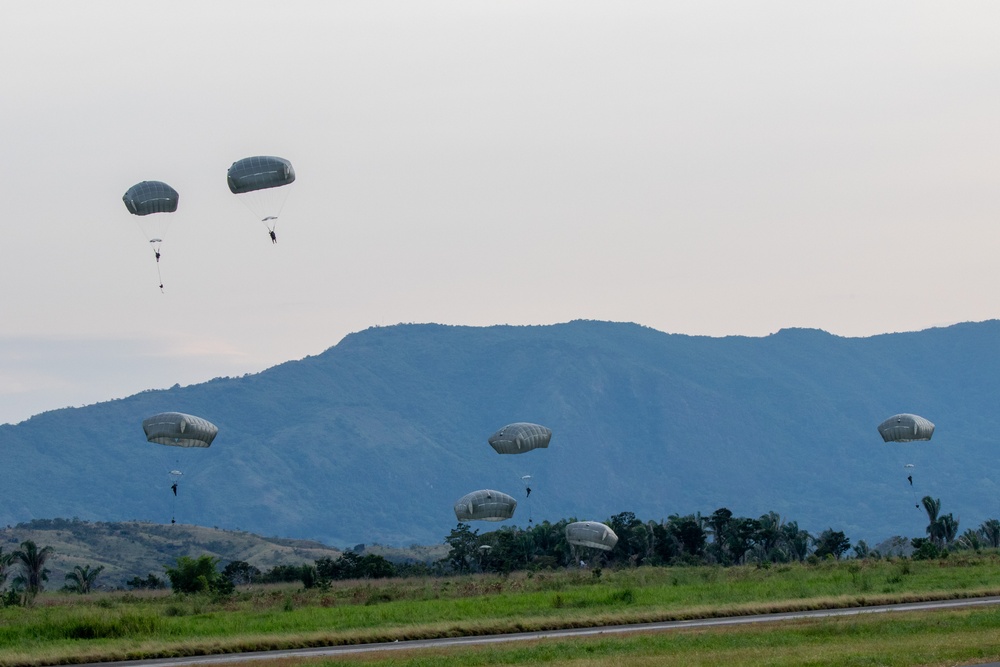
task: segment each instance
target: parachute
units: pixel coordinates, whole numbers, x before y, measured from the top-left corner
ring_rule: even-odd
[[[166,412],[152,416],[142,421],[142,426],[148,441],[152,443],[180,447],[197,447],[206,448],[211,445],[218,432],[218,428],[210,422],[202,418],[177,412]]]
[[[142,233],[151,245],[157,264],[157,272],[160,279],[160,288],[163,288],[159,265],[160,255],[160,245],[165,237],[167,228],[172,220],[171,216],[146,218],[152,214],[161,213],[172,213],[177,210],[179,198],[177,191],[167,184],[160,181],[144,181],[130,187],[122,197],[128,211],[139,218],[139,226]]]
[[[572,545],[590,547],[606,551],[612,550],[618,541],[618,537],[611,528],[602,523],[593,521],[584,521],[567,524],[565,531],[567,542]]]
[[[129,188],[123,196],[123,200],[130,213],[139,216],[144,216],[155,213],[171,213],[177,211],[179,196],[177,191],[167,184],[160,181],[144,181]]]
[[[471,520],[494,521],[502,521],[512,518],[518,502],[513,497],[498,491],[485,489],[471,492],[462,497],[455,504],[454,509],[457,520],[463,522]]]
[[[500,454],[518,454],[539,448],[547,448],[551,439],[552,431],[547,427],[533,423],[519,422],[505,426],[491,436],[488,441],[495,451]]]
[[[881,423],[878,427],[879,432],[885,442],[905,442],[930,440],[935,430],[935,425],[925,418],[912,414],[905,413],[892,416]]]
[[[232,193],[240,196],[241,200],[253,214],[265,224],[273,242],[277,241],[273,230],[287,197],[288,189],[283,187],[295,182],[295,173],[290,161],[283,158],[270,156],[253,156],[236,161],[230,167],[227,174],[228,186]]]
[[[918,441],[930,441],[935,429],[935,424],[920,416],[903,412],[888,418],[878,426],[878,430],[885,443],[904,443]],[[904,469],[915,509],[921,510],[920,504],[917,500],[918,493],[914,487],[914,463],[906,463]]]

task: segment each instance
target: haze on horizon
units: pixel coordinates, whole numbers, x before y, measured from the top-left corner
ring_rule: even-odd
[[[994,35],[1000,9],[995,3],[849,2],[826,6],[783,1],[739,2],[441,1],[171,3],[57,0],[8,6],[0,46],[5,69],[0,119],[0,188],[7,215],[0,273],[5,288],[0,326],[0,422],[15,422],[45,410],[104,401],[141,391],[254,372],[325,350],[351,332],[405,321],[470,325],[558,323],[580,318],[634,322],[672,333],[761,336],[785,327],[814,327],[848,337],[996,318],[997,177],[1000,46]],[[264,228],[226,188],[225,173],[232,161],[258,153],[291,159],[297,174],[271,245]],[[181,194],[163,245],[161,295],[149,246],[120,200],[126,189],[142,180],[166,180]]]

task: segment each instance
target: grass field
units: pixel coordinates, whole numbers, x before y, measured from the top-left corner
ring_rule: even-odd
[[[292,587],[254,587],[225,598],[154,593],[98,593],[85,596],[44,592],[31,607],[0,608],[0,665],[40,665],[358,643],[749,614],[1000,594],[1000,557],[993,553],[955,555],[939,561],[853,561],[755,567],[715,568],[711,567],[637,568],[598,573],[588,570],[553,571],[497,576],[404,579],[337,583],[326,589]],[[960,664],[1000,657],[1000,611],[978,609],[803,621],[786,624],[575,640],[556,640],[511,646],[361,657],[327,664],[427,665],[469,664],[632,665],[706,664],[831,665]]]

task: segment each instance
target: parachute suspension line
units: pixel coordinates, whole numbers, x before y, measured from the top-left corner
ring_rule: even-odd
[[[528,515],[528,520],[529,526],[533,526],[533,504],[531,500],[532,488],[532,476],[529,474],[518,475],[518,476],[525,489],[525,498],[524,500]]]
[[[918,498],[914,483],[913,477],[914,465],[909,463],[904,465],[904,469],[906,472],[906,482],[910,488],[911,498],[917,510],[921,510],[921,505]]]
[[[170,470],[169,475],[171,482],[172,499],[171,516],[171,524],[176,524],[176,514],[179,482],[182,474],[179,469],[179,455],[174,462],[174,468]]]
[[[263,223],[269,232],[273,231],[288,198],[289,190],[287,186],[284,187],[268,188],[240,193],[237,197],[252,215]]]
[[[156,267],[158,282],[161,293],[164,293],[164,288],[160,265],[160,261],[161,255],[159,249],[159,239],[154,239],[149,242],[154,245],[152,246],[156,263]]]

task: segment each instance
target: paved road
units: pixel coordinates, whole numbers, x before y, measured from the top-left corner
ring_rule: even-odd
[[[327,657],[369,652],[479,645],[539,639],[578,637],[643,632],[660,632],[686,628],[698,628],[774,622],[813,618],[823,618],[909,611],[935,610],[1000,605],[1000,596],[993,597],[827,610],[820,610],[719,618],[545,631],[453,638],[433,639],[346,646],[338,646],[217,655],[98,663],[92,663],[104,667],[187,667],[193,665],[206,665],[248,662],[267,659]],[[984,664],[979,667],[1000,667],[1000,663]]]

